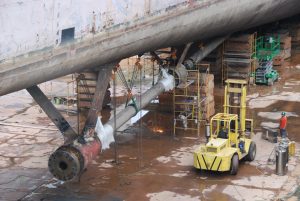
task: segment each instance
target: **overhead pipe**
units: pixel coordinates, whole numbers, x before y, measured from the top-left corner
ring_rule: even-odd
[[[222,36],[224,37],[219,37],[212,40],[205,44],[204,47],[202,47],[191,56],[183,62],[183,65],[188,69],[193,69],[195,65],[205,58],[207,56],[220,45],[230,36]]]
[[[175,68],[170,68],[169,71],[170,74],[174,75],[176,85],[178,85],[185,82],[187,77],[187,70],[196,68],[195,67],[195,65],[201,61],[226,40],[229,36],[225,36],[221,37],[218,37],[209,41],[205,43],[204,47],[202,47],[191,55],[191,56],[184,60],[184,59],[188,52],[192,43],[187,44],[184,50],[182,55],[179,60]]]
[[[99,151],[109,148],[110,143],[114,142],[113,132],[114,134],[114,128],[118,129],[132,117],[136,115],[138,111],[146,106],[156,97],[163,92],[168,91],[173,89],[175,84],[174,77],[166,72],[163,68],[161,71],[162,75],[162,79],[155,84],[155,85],[140,96],[136,98],[136,105],[130,105],[122,111],[116,115],[116,124],[114,127],[114,119],[109,120],[105,125],[102,125],[101,120],[98,118],[97,124],[95,130],[96,135],[89,137],[85,138],[84,142],[78,140],[74,141],[71,145],[63,146],[59,148],[53,153],[51,155],[48,162],[49,171],[51,172],[53,176],[60,180],[67,181],[79,176],[93,159],[101,152]]]

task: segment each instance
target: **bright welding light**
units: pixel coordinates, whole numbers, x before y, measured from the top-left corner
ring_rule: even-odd
[[[151,130],[153,130],[153,132],[161,134],[164,133],[164,130],[160,128],[155,127]]]

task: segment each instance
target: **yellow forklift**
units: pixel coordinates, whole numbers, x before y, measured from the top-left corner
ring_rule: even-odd
[[[251,139],[253,132],[253,119],[246,119],[246,103],[247,83],[245,80],[227,79],[224,94],[224,113],[219,113],[212,117],[206,130],[208,139],[208,142],[194,151],[194,167],[201,170],[217,171],[222,172],[228,171],[233,175],[237,175],[240,160],[245,159],[249,161],[254,161],[256,154],[256,144]]]

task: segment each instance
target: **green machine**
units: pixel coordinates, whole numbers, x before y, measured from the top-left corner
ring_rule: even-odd
[[[258,63],[259,65],[255,72],[255,80],[256,84],[260,84],[273,85],[274,81],[278,80],[279,75],[277,71],[273,69],[273,58],[279,54],[280,52],[280,37],[278,36],[262,36],[257,38],[256,45],[256,58],[258,59]]]

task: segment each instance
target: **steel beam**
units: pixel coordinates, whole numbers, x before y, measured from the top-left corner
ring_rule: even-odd
[[[193,43],[192,42],[187,44],[186,44],[182,53],[180,56],[179,60],[176,67],[178,68],[182,65],[184,60],[185,60],[187,54],[190,48]]]
[[[56,126],[62,134],[64,136],[65,144],[67,144],[71,142],[77,138],[78,136],[77,134],[70,125],[65,119],[51,102],[45,94],[41,91],[39,87],[35,85],[26,89],[29,93],[37,103],[47,115]]]
[[[97,121],[98,114],[102,108],[102,104],[105,96],[104,95],[106,92],[107,88],[103,86],[108,86],[110,78],[111,78],[112,70],[116,63],[114,64],[112,64],[110,68],[104,68],[98,71],[98,73],[96,87],[91,107],[89,110],[85,123],[82,134],[84,135],[85,132],[88,133],[90,128],[94,129]]]

